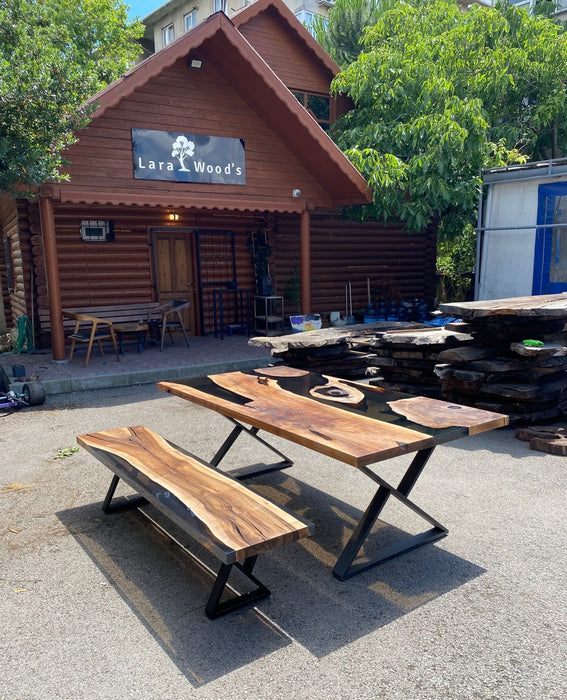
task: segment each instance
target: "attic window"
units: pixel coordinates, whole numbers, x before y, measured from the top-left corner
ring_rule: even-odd
[[[310,113],[324,130],[328,130],[331,122],[330,115],[330,97],[327,95],[322,95],[313,93],[293,91],[293,94],[296,98]]]
[[[110,241],[114,240],[113,221],[87,220],[81,221],[80,231],[82,240],[87,241]]]

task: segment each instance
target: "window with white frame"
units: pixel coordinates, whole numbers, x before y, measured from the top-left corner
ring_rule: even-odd
[[[511,4],[515,5],[517,7],[522,7],[532,14],[536,5],[537,0],[510,0]],[[567,7],[567,0],[552,0],[555,8],[555,14],[561,14]]]
[[[213,8],[214,12],[217,12],[221,11],[225,13],[226,13],[226,0],[213,0]]]
[[[303,10],[295,14],[295,15],[299,20],[313,36],[314,32],[312,25],[314,17],[313,13]]]
[[[328,22],[328,18],[317,14],[303,10],[295,14],[295,15],[299,20],[314,37],[315,34],[313,24],[315,16],[321,18],[326,28]]]
[[[197,22],[197,16],[196,10],[192,10],[192,11],[184,15],[184,27],[185,31],[188,31],[196,26]]]
[[[163,46],[166,46],[172,42],[175,38],[174,33],[174,25],[170,24],[162,29],[162,40]]]

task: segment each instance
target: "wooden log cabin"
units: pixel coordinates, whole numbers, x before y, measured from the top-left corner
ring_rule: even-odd
[[[345,308],[345,283],[350,280],[354,309],[367,306],[367,283],[394,286],[402,298],[434,298],[435,233],[407,234],[399,224],[351,221],[342,215],[343,207],[367,203],[372,198],[364,179],[324,131],[347,107],[345,99],[329,97],[329,85],[339,69],[280,0],[259,0],[229,19],[219,12],[136,67],[90,100],[96,107],[92,121],[66,153],[68,181],[45,183],[34,198],[22,199],[0,194],[0,228],[4,244],[0,251],[0,267],[4,312],[9,329],[22,314],[31,318],[38,345],[52,347],[54,360],[65,360],[65,339],[61,316],[62,308],[148,302],[179,297],[191,299],[190,328],[194,335],[213,331],[213,288],[245,288],[252,298],[256,289],[250,242],[255,236],[268,243],[273,293],[283,296],[293,287],[301,291],[300,309],[287,303],[286,313],[323,312]]]

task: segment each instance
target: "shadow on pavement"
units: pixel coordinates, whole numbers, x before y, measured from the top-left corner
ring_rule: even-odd
[[[382,627],[481,575],[486,570],[435,545],[426,545],[344,582],[335,579],[331,572],[339,552],[361,514],[356,508],[283,473],[257,478],[254,488],[267,497],[279,502],[314,522],[316,527],[314,536],[269,552],[259,557],[255,573],[272,591],[271,597],[255,606],[210,622],[203,612],[213,582],[210,576],[135,510],[105,516],[101,510],[101,502],[61,511],[57,516],[186,678],[197,688],[290,644],[299,644],[316,657],[321,658]],[[381,546],[409,533],[379,521],[369,538],[369,549],[379,540]],[[217,572],[219,563],[173,525],[164,521],[172,534]],[[150,506],[145,506],[160,523],[162,517]]]

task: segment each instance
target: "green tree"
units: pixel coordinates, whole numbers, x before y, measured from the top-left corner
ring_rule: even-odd
[[[335,127],[333,137],[370,182],[375,199],[367,213],[384,219],[395,218],[405,222],[410,230],[420,230],[429,225],[438,225],[441,236],[456,236],[474,219],[480,183],[479,174],[482,168],[501,166],[524,160],[552,157],[567,150],[567,118],[566,95],[567,36],[559,24],[547,18],[530,17],[525,10],[510,6],[491,8],[473,6],[464,14],[452,0],[432,0],[411,5],[402,2],[381,15],[375,26],[365,30],[363,53],[334,80],[333,91],[351,96],[355,106]]]
[[[30,188],[47,180],[61,178],[62,151],[74,141],[73,131],[87,125],[91,109],[84,106],[87,99],[126,71],[141,51],[137,40],[142,34],[142,24],[128,20],[126,5],[120,0],[3,0],[0,4],[0,190],[12,191],[17,188]]]
[[[329,10],[327,20],[319,15],[314,16],[313,26],[317,40],[340,67],[344,68],[355,60],[361,52],[363,47],[360,42],[365,27],[372,26],[377,22],[380,12],[392,7],[397,0],[336,0],[334,6]]]
[[[536,15],[552,18],[554,14],[558,8],[558,2],[555,0],[536,0],[535,4],[533,8],[533,14]]]

